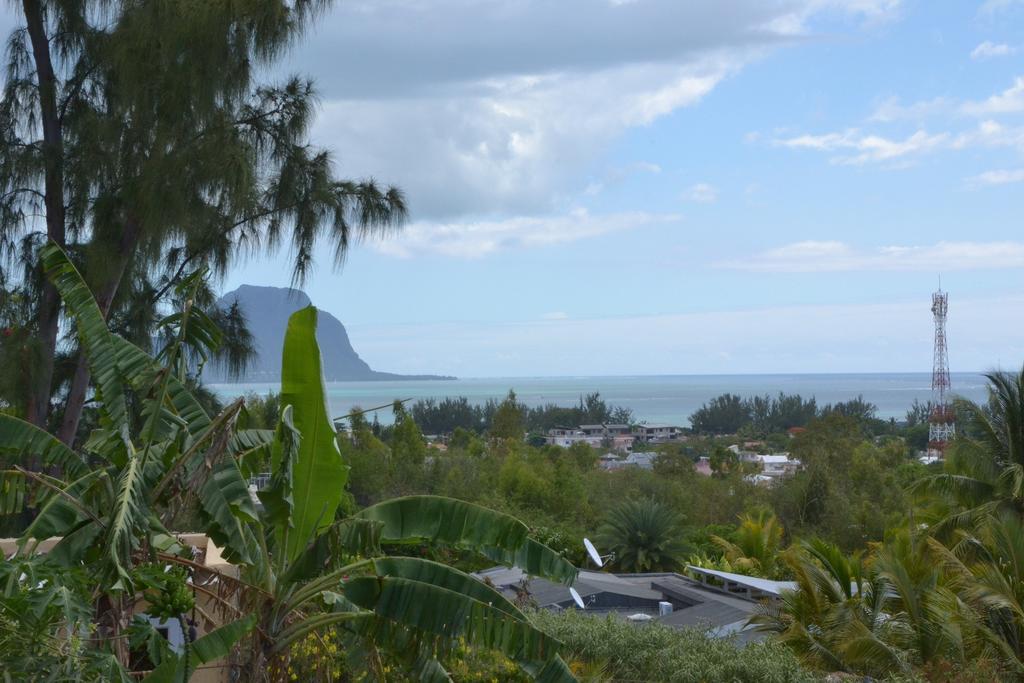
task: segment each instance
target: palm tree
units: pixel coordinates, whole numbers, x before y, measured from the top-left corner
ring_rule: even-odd
[[[959,528],[973,528],[984,523],[990,516],[1024,518],[1024,368],[1020,373],[994,372],[985,375],[989,383],[987,406],[981,406],[969,401],[958,401],[959,412],[967,416],[966,433],[971,436],[961,436],[954,441],[947,455],[945,472],[922,479],[915,487],[916,492],[935,495],[947,504],[933,530],[937,535]]]
[[[211,419],[181,380],[185,347],[213,343],[212,320],[190,306],[170,319],[177,338],[160,363],[109,331],[90,290],[60,248],[51,244],[43,249],[44,266],[75,321],[81,344],[97,383],[101,427],[86,441],[90,462],[47,433],[17,418],[0,415],[0,449],[23,461],[31,456],[62,471],[62,478],[43,476],[16,465],[3,472],[1,503],[9,511],[30,495],[38,504],[38,514],[20,540],[19,560],[32,556],[38,539],[61,536],[46,561],[84,569],[98,590],[93,602],[99,649],[109,649],[123,672],[128,663],[127,632],[149,566],[180,566],[192,577],[191,589],[207,596],[226,617],[204,616],[213,630],[187,647],[181,657],[164,650],[151,680],[186,680],[197,665],[224,656],[239,640],[248,639],[247,680],[262,680],[279,673],[292,645],[328,627],[341,628],[353,642],[401,655],[418,677],[431,680],[447,677],[438,660],[457,643],[495,649],[516,661],[527,674],[554,681],[575,680],[558,655],[559,643],[532,626],[526,616],[499,592],[453,567],[412,557],[386,557],[381,545],[433,543],[474,551],[492,561],[517,565],[531,574],[570,583],[577,570],[557,553],[529,538],[527,526],[512,517],[453,499],[418,495],[386,501],[347,517],[341,509],[348,474],[326,406],[313,306],[297,312],[290,319],[284,346],[280,418],[275,430],[243,430],[235,426],[243,405],[239,399]],[[197,565],[168,528],[178,509],[194,500],[205,531],[240,572],[236,575]],[[271,483],[254,506],[246,482],[249,462],[271,462]],[[170,614],[184,622],[183,606]]]
[[[605,548],[613,555],[612,564],[622,572],[647,572],[674,571],[682,566],[689,546],[682,540],[683,530],[681,517],[665,504],[653,499],[642,499],[625,502],[611,511],[599,531],[598,538]]]
[[[783,528],[774,514],[764,509],[752,514],[748,513],[739,516],[740,523],[731,541],[719,536],[712,536],[712,541],[723,549],[724,557],[732,568],[739,573],[770,578],[777,578],[778,570],[777,562],[783,538]]]
[[[893,635],[901,633],[902,623],[883,611],[886,591],[874,577],[868,575],[859,553],[847,557],[833,544],[817,539],[795,545],[784,552],[781,558],[795,579],[797,589],[783,592],[778,601],[762,604],[749,621],[759,630],[773,633],[809,666],[819,670],[873,673],[905,669],[904,653],[892,645]]]

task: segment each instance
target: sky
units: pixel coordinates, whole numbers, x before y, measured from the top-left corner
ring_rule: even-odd
[[[341,270],[335,269],[326,244],[304,288],[316,304],[345,322],[356,350],[377,370],[479,376],[931,371],[931,293],[940,284],[950,292],[949,355],[954,372],[1021,366],[1024,346],[1024,0],[707,0],[350,0],[337,3],[294,48],[274,78],[294,72],[314,78],[321,102],[311,139],[333,152],[337,174],[399,186],[407,196],[412,216],[401,234],[355,246]],[[225,291],[243,283],[289,285],[287,252],[241,263],[222,282]]]

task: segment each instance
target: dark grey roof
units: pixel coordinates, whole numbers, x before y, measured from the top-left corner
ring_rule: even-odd
[[[741,610],[713,599],[692,606],[674,610],[673,612],[658,619],[661,623],[675,627],[696,626],[707,626],[716,627],[746,621],[750,614],[751,610]]]
[[[676,628],[695,626],[709,628],[722,635],[737,635],[744,641],[759,638],[759,634],[751,632],[744,628],[748,618],[758,604],[738,596],[730,595],[706,586],[697,581],[675,573],[633,574],[615,574],[593,571],[581,571],[573,586],[581,596],[588,611],[626,615],[637,613],[651,614],[657,621]],[[532,599],[538,607],[549,609],[574,608],[575,604],[567,586],[538,578],[529,578],[526,585]],[[477,573],[478,577],[488,580],[511,597],[515,594],[526,574],[516,568],[494,568]],[[673,610],[670,614],[658,616],[659,602],[672,602]]]

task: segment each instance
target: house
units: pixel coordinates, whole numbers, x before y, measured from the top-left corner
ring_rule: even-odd
[[[758,471],[747,478],[757,484],[771,484],[781,478],[795,473],[801,465],[800,461],[790,457],[789,453],[763,454],[740,452],[740,458],[745,462],[754,464],[758,466]]]
[[[777,454],[758,455],[753,461],[761,464],[761,473],[766,476],[776,478],[793,474],[801,465],[800,461],[795,459],[791,459],[788,453],[779,453]]]
[[[680,440],[682,436],[682,432],[681,428],[674,426],[662,424],[645,424],[632,427],[632,432],[636,440],[651,444],[668,443]]]
[[[764,636],[747,626],[747,621],[759,604],[753,599],[741,593],[732,594],[718,586],[675,573],[621,574],[581,570],[573,586],[588,612],[617,616],[640,625],[644,623],[659,623],[675,628],[696,626],[710,629],[713,635],[723,636],[736,634],[741,643],[760,639]],[[495,567],[474,575],[502,591],[512,600],[550,610],[580,609],[567,586],[527,575],[519,568]]]
[[[658,454],[654,452],[633,452],[622,458],[613,453],[607,453],[599,458],[599,466],[604,470],[609,471],[621,469],[629,467],[636,467],[646,470],[652,470],[656,458]]]
[[[582,425],[577,428],[557,428],[549,429],[545,437],[545,443],[567,448],[577,443],[585,443],[592,447],[599,448],[607,446],[619,451],[627,452],[632,449],[635,438],[628,425]]]
[[[648,470],[653,470],[654,462],[658,455],[656,452],[632,452],[623,460],[624,466],[633,466]]]
[[[579,430],[583,432],[586,436],[594,436],[602,438],[609,438],[618,435],[625,435],[630,433],[630,426],[625,424],[591,424],[589,425],[580,425]]]

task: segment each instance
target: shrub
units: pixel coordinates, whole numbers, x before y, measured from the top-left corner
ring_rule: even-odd
[[[655,623],[636,625],[613,616],[600,617],[587,615],[575,609],[559,613],[540,611],[531,616],[536,625],[564,643],[566,650],[573,659],[602,663],[612,680],[662,681],[666,683],[700,683],[708,681],[744,683],[808,683],[822,680],[817,675],[801,667],[796,657],[782,645],[769,641],[740,645],[734,639],[713,637],[705,630],[697,628],[676,629]]]

